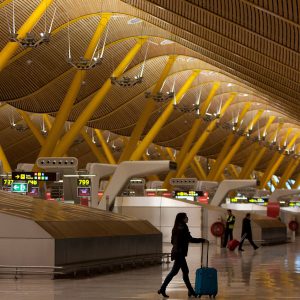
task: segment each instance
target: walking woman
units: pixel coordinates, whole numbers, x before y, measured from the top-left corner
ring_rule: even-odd
[[[208,240],[201,238],[193,238],[190,233],[187,225],[188,221],[187,214],[182,212],[177,214],[172,232],[171,242],[173,246],[171,253],[171,260],[174,260],[174,264],[170,272],[165,279],[161,287],[158,291],[158,293],[167,298],[169,297],[166,293],[166,289],[168,285],[173,278],[179,271],[181,268],[183,275],[183,279],[188,289],[188,296],[190,297],[192,296],[197,297],[193,288],[191,285],[188,274],[189,274],[189,271],[185,257],[187,256],[189,243],[203,243]]]

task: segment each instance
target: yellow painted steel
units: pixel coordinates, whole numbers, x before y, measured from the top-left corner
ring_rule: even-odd
[[[52,156],[60,156],[67,152],[74,140],[77,135],[99,106],[103,101],[105,97],[110,90],[112,85],[109,77],[103,85],[95,94],[91,100],[82,112],[81,114],[73,124],[68,132],[66,133],[61,141],[54,151]],[[119,77],[124,71],[128,65],[132,60],[138,52],[147,39],[146,37],[142,38],[138,38],[137,42],[128,53],[122,61],[118,66],[113,73],[114,77]]]
[[[25,22],[17,32],[18,36],[19,39],[25,38],[26,34],[32,30],[32,29],[43,15],[47,8],[52,4],[53,0],[43,0],[38,6],[28,19]],[[10,59],[18,49],[19,45],[17,42],[8,42],[4,48],[2,50],[0,54],[0,72],[3,70]]]
[[[149,99],[146,104],[141,115],[134,128],[128,143],[125,148],[119,160],[121,162],[129,159],[131,155],[134,151],[147,123],[150,117],[156,106],[154,99]],[[164,68],[158,81],[153,89],[152,93],[155,94],[160,91],[160,90],[170,71],[177,57],[176,55],[171,55],[168,60]]]
[[[107,163],[107,161],[105,157],[93,142],[89,135],[87,133],[83,128],[80,132],[80,133],[91,150],[92,152],[100,163]]]
[[[277,170],[284,158],[285,157],[284,154],[279,154],[278,158],[274,164],[273,165],[269,164],[267,171],[266,171],[261,179],[261,183],[260,187],[263,188],[264,188],[272,176]],[[290,150],[290,149],[293,145],[299,136],[299,133],[296,133],[292,139],[291,139],[286,148],[286,150]]]
[[[200,118],[199,118],[195,120],[191,129],[184,143],[181,148],[179,153],[176,159],[177,166],[179,167],[183,160],[184,160],[185,156],[191,147],[192,144],[196,137],[203,122],[202,118],[205,114],[216,92],[220,85],[220,82],[215,82],[207,98],[203,103],[200,110]],[[165,179],[164,184],[163,184],[165,188],[169,188],[170,186],[170,179],[176,174],[176,170],[171,170],[168,174]]]
[[[167,147],[166,146],[166,150],[172,161],[176,161],[176,159],[171,148]]]
[[[277,183],[272,175],[271,179],[270,179],[272,184],[275,189],[277,188]]]
[[[47,114],[43,114],[43,119],[48,130],[50,130],[52,127],[52,123],[48,115]]]
[[[192,161],[190,165],[192,170],[193,170],[193,172],[198,180],[201,180],[201,175],[194,161]]]
[[[45,143],[45,139],[41,133],[41,132],[32,121],[26,112],[18,109],[17,111],[22,117],[25,122],[30,129],[35,138],[36,138],[41,146],[43,146]]]
[[[77,70],[74,76],[70,86],[64,99],[56,116],[55,121],[49,133],[45,144],[42,148],[39,154],[39,157],[50,156],[54,150],[55,147],[60,137],[64,127],[64,125],[72,109],[72,107],[77,97],[81,87],[82,82],[86,76],[86,70]],[[111,14],[103,14],[95,32],[87,49],[85,53],[84,58],[88,60],[92,59],[93,54],[104,31],[111,16]]]
[[[242,170],[239,175],[239,179],[248,179],[249,176],[253,169],[259,161],[261,157],[262,157],[266,150],[267,149],[264,150],[262,154],[261,155],[259,149],[261,148],[258,142],[255,142],[252,147],[251,152]],[[270,125],[274,122],[275,118],[275,116],[270,116],[266,125],[264,129],[263,136],[265,136]],[[260,157],[256,164],[254,166],[254,162],[258,155],[260,156]],[[252,170],[249,172],[247,171]]]
[[[208,175],[208,180],[214,180],[215,177],[219,167],[225,158],[228,153],[231,146],[235,138],[235,137],[234,133],[230,133],[227,138],[225,143],[216,160]],[[244,117],[250,108],[252,103],[248,102],[244,105],[244,107],[238,118],[236,128],[237,129],[239,128]]]
[[[206,180],[206,174],[203,168],[202,167],[202,166],[199,161],[198,161],[196,157],[195,156],[193,160],[195,164],[195,165],[199,171],[200,175],[200,178],[204,180]]]
[[[3,169],[5,173],[10,173],[12,170],[9,163],[4,151],[1,145],[0,146],[0,160],[2,161]]]
[[[289,163],[286,167],[286,168],[280,179],[279,184],[278,182],[277,188],[280,189],[285,188],[286,184],[285,186],[286,183],[291,177],[294,172],[298,166],[300,162],[300,160],[292,158]]]
[[[248,166],[245,165],[245,166],[242,172],[243,172],[241,179],[248,179],[255,168],[259,162],[261,160],[267,149],[268,148],[262,147],[264,148],[260,149],[258,153],[255,153],[254,159],[248,162]],[[281,123],[279,123],[276,131],[274,131],[274,132],[268,140],[270,142],[272,142],[276,136],[278,132],[280,132],[281,129],[283,125],[282,121]],[[251,155],[249,158],[250,159]]]
[[[241,145],[246,138],[246,136],[242,136],[238,138],[238,139],[224,159],[221,163],[213,179],[211,180],[218,180],[220,176],[223,172],[228,163],[229,164],[231,160],[239,149]],[[263,110],[259,110],[253,119],[248,125],[245,130],[244,133],[247,133],[249,129],[253,128],[253,127],[258,120],[260,118],[264,111]]]
[[[130,158],[130,160],[139,160],[147,148],[152,142],[158,133],[159,131],[166,122],[172,113],[174,109],[173,102],[171,101],[167,106],[166,108],[153,126],[132,154]],[[200,71],[201,70],[194,70],[179,91],[176,96],[177,103],[179,103],[184,95],[190,87],[193,82],[198,75]]]
[[[197,140],[191,149],[187,154],[184,160],[180,166],[176,174],[176,177],[181,177],[190,163],[201,148],[202,146],[205,142],[212,131],[214,130],[218,120],[215,119],[209,124],[201,135],[199,139]],[[220,113],[220,117],[222,117],[236,96],[236,93],[232,93],[226,102],[223,106]]]
[[[295,182],[292,187],[292,189],[298,189],[298,188],[300,184],[300,173],[299,173],[296,178]]]
[[[239,176],[239,174],[235,166],[231,164],[229,164],[228,167],[228,169],[231,174],[233,178],[237,179]]]
[[[103,150],[109,163],[112,164],[116,164],[116,161],[108,146],[106,141],[103,136],[100,130],[98,129],[93,130],[95,131],[96,135],[99,140]]]

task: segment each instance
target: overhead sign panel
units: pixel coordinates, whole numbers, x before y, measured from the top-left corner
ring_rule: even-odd
[[[49,181],[56,181],[56,173],[54,172],[12,172],[12,180],[24,180],[26,181],[30,180]]]

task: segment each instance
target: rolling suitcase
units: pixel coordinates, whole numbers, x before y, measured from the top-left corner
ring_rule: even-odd
[[[233,251],[237,248],[235,247],[238,247],[240,243],[238,240],[234,239],[232,240],[230,240],[227,245],[227,248],[232,251]]]
[[[207,247],[206,264],[204,267],[203,262],[203,250],[204,244],[202,244],[201,251],[201,268],[200,268],[196,270],[195,289],[195,293],[200,297],[203,295],[208,295],[215,298],[218,292],[218,288],[217,271],[215,268],[212,268],[208,267],[208,259],[209,243],[207,243]]]

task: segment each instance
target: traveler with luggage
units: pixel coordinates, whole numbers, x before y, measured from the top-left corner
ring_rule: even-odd
[[[188,290],[188,296],[190,297],[192,296],[197,297],[197,296],[190,282],[188,274],[189,274],[189,269],[185,257],[187,256],[189,243],[203,243],[208,240],[201,238],[193,238],[190,233],[187,225],[188,221],[187,214],[182,212],[177,214],[172,232],[171,242],[173,246],[171,253],[171,260],[174,260],[174,264],[171,271],[166,277],[161,287],[158,291],[158,293],[167,298],[169,297],[166,293],[166,289],[168,285],[173,278],[179,271],[181,268],[183,275],[183,279]]]
[[[223,247],[225,247],[227,246],[228,238],[229,236],[229,240],[233,240],[233,230],[235,222],[235,217],[232,213],[231,209],[228,209],[227,212],[228,213],[226,221],[225,231],[224,236]]]
[[[239,246],[238,250],[240,251],[244,251],[244,249],[242,249],[242,246],[245,239],[249,239],[248,240],[252,246],[254,250],[258,249],[259,247],[253,242],[252,237],[252,231],[251,226],[250,213],[247,213],[244,219],[243,218],[242,228],[242,232],[241,236],[242,236]]]

